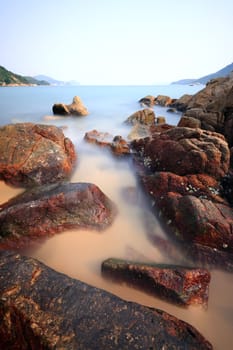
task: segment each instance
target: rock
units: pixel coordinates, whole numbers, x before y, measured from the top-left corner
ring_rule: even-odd
[[[109,293],[68,277],[49,268],[34,259],[23,257],[18,254],[0,251],[0,348],[5,349],[19,349],[23,350],[30,349],[68,349],[72,350],[81,349],[161,349],[165,343],[167,348],[197,350],[213,349],[212,345],[192,326],[162,311],[123,300]]]
[[[224,118],[223,114],[219,112],[210,112],[204,111],[200,108],[192,108],[194,109],[190,109],[185,112],[185,116],[188,117],[194,118],[200,122],[200,125],[203,129],[212,131],[221,132],[221,134],[223,130]]]
[[[107,147],[111,147],[112,139],[113,141],[113,136],[110,134],[106,132],[100,132],[94,129],[95,130],[90,131],[85,133],[84,138],[87,142],[99,145],[100,146]]]
[[[119,135],[113,137],[111,134],[103,132],[98,132],[97,130],[93,130],[86,133],[85,134],[84,138],[87,142],[96,144],[103,147],[109,148],[114,155],[118,156],[122,156],[129,155],[130,153],[130,149],[129,145],[126,140],[125,140]]]
[[[69,115],[80,116],[84,116],[88,115],[88,111],[86,107],[83,104],[80,98],[81,97],[75,96],[72,103],[68,105],[61,103],[57,103],[53,105],[52,109],[54,114],[61,115]]]
[[[0,178],[9,184],[16,186],[26,187],[61,181],[70,177],[75,164],[76,156],[74,146],[70,140],[65,137],[61,129],[54,126],[44,125],[40,125],[29,123],[20,123],[18,124],[10,124],[0,128]]]
[[[133,125],[137,123],[148,125],[152,125],[155,124],[155,114],[153,110],[147,108],[147,109],[140,110],[129,116],[125,122],[127,124]]]
[[[216,203],[204,198],[198,198],[192,195],[182,196],[180,194],[169,192],[163,202],[164,206],[162,209],[164,217],[169,218],[169,224],[173,229],[178,239],[188,242],[196,243],[218,249],[233,254],[233,213],[232,208],[224,204]]]
[[[211,247],[205,246],[195,243],[176,241],[175,242],[161,237],[152,233],[148,233],[148,237],[151,243],[157,247],[170,262],[177,264],[183,265],[196,266],[208,269],[219,269],[224,271],[233,272],[233,254],[220,250]]]
[[[162,116],[158,116],[157,119],[157,124],[166,124],[166,118]]]
[[[168,107],[167,112],[172,113],[176,113],[176,109],[174,108],[169,108]]]
[[[153,107],[155,103],[155,97],[150,95],[148,95],[142,98],[138,101],[142,106],[145,105],[149,107]]]
[[[210,80],[206,85],[206,87],[192,96],[192,97],[188,104],[188,109],[196,108],[200,108],[208,112],[212,111],[213,112],[219,112],[223,110],[225,106],[226,98],[232,88],[233,84],[233,77],[225,77],[223,78],[219,78]]]
[[[154,133],[151,138],[135,140],[131,141],[131,146],[137,158],[141,159],[147,169],[153,173],[156,171],[166,171],[173,172],[179,175],[196,174],[204,173],[212,176],[218,179],[223,176],[228,171],[230,158],[230,152],[227,144],[222,135],[215,133],[199,129],[195,129],[183,127],[176,127],[160,133]]]
[[[134,124],[127,138],[132,141],[132,140],[137,139],[144,138],[150,136],[151,136],[150,127],[148,125],[144,125],[140,123],[135,123],[137,124]]]
[[[88,183],[60,183],[35,188],[27,191],[17,196],[1,206],[0,211],[0,248],[5,249],[19,247],[30,244],[36,238],[46,237],[53,234],[72,228],[88,228],[102,230],[112,223],[116,213],[115,207],[111,200],[95,185]]]
[[[195,118],[201,121],[201,128],[207,130],[218,132],[223,134],[231,147],[233,144],[233,135],[232,137],[233,124],[232,120],[233,116],[233,75],[229,75],[229,76],[222,78],[213,79],[207,83],[206,87],[191,97],[187,102],[180,110],[185,111],[185,116]],[[179,110],[179,99],[174,104],[170,105],[173,107],[177,107]]]
[[[145,175],[141,178],[141,182],[143,186],[147,193],[155,199],[157,204],[161,202],[165,197],[168,193],[177,193],[183,196],[192,195],[196,197],[201,198],[207,199],[217,203],[227,204],[227,202],[221,195],[222,189],[219,182],[214,178],[208,175],[204,174],[195,174],[183,176],[180,176],[170,172],[157,172],[152,175]],[[163,202],[158,206],[163,207]]]
[[[158,95],[155,99],[155,104],[162,106],[167,106],[171,104],[173,100],[168,96],[164,95]]]
[[[178,99],[177,99],[170,104],[169,106],[172,108],[178,109],[177,110],[182,112],[186,111],[187,107],[188,107],[188,103],[189,103],[192,97],[192,95],[186,94],[182,96]]]
[[[114,155],[120,156],[125,155],[129,155],[130,153],[130,148],[128,143],[119,135],[118,135],[114,137],[112,142],[111,145],[111,149]]]
[[[102,264],[101,269],[103,276],[119,281],[127,283],[131,286],[135,286],[160,298],[175,304],[186,306],[193,304],[202,304],[205,308],[208,304],[208,300],[210,277],[210,273],[206,270],[198,268],[183,267],[175,265],[161,264],[141,263],[125,260],[111,258],[106,260]]]
[[[183,127],[196,128],[200,128],[201,126],[201,121],[193,117],[189,117],[185,115],[183,116],[182,116],[178,124],[176,125],[179,127]]]
[[[190,243],[196,243],[221,250],[229,253],[233,253],[233,213],[232,209],[224,199],[220,195],[220,188],[215,179],[205,175],[193,175],[181,177],[171,173],[166,173],[162,172],[154,175],[142,177],[142,184],[147,193],[154,202],[157,210],[161,212],[162,216],[171,229],[171,235],[175,235],[175,238],[183,242]]]

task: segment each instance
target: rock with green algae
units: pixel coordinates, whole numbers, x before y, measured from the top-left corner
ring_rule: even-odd
[[[45,350],[56,349],[82,350],[93,349],[114,349],[118,350],[139,349],[176,349],[203,350],[212,349],[212,345],[192,326],[163,311],[140,305],[136,303],[128,302],[100,289],[95,288],[57,272],[34,259],[21,256],[15,252],[0,251],[0,349],[16,349],[26,350],[31,349]]]

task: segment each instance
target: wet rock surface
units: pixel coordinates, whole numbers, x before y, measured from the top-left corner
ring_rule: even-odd
[[[128,142],[118,135],[113,137],[112,135],[106,132],[100,132],[96,130],[91,130],[93,131],[86,132],[84,138],[87,142],[91,143],[104,147],[108,148],[114,155],[119,156],[129,155],[130,153],[130,148]]]
[[[26,187],[61,181],[67,178],[71,175],[75,163],[76,157],[74,146],[70,139],[65,137],[61,129],[54,126],[41,125],[29,123],[20,123],[18,124],[10,124],[0,128],[0,178],[9,184],[16,186]]]
[[[88,111],[81,100],[80,97],[76,96],[73,99],[72,103],[68,105],[63,103],[55,103],[52,108],[54,114],[65,116],[84,116],[88,115]]]
[[[208,301],[210,277],[210,273],[206,270],[198,268],[194,268],[164,264],[149,264],[111,258],[106,260],[102,264],[101,269],[103,276],[118,281],[125,282],[131,286],[135,286],[149,293],[172,303],[183,306],[187,306],[193,304],[201,304],[206,308]]]
[[[125,301],[111,294],[68,277],[49,268],[34,259],[22,257],[18,254],[0,251],[0,349],[69,349],[73,350],[80,349],[162,349],[165,343],[167,348],[197,350],[212,349],[211,344],[192,326],[160,310],[150,308],[134,303]]]
[[[199,129],[195,129],[183,127],[175,127],[174,129],[159,133],[154,133],[151,138],[148,138],[132,141],[131,146],[138,156],[143,159],[144,164],[151,172],[160,171],[169,171],[181,175],[204,173],[211,175],[217,178],[222,177],[228,171],[230,159],[230,154],[228,146],[223,136],[219,134]]]
[[[59,184],[47,185],[35,188],[24,192],[1,206],[0,211],[0,248],[14,248],[23,246],[29,244],[33,238],[38,238],[45,237],[72,228],[86,228],[102,230],[111,224],[116,214],[116,208],[112,201],[94,184],[86,183],[61,183]]]

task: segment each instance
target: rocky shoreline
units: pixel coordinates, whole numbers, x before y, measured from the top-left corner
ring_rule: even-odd
[[[100,230],[112,224],[117,213],[116,205],[93,184],[68,183],[79,158],[72,141],[64,136],[62,130],[56,127],[26,123],[0,127],[0,179],[11,185],[25,187],[24,193],[1,205],[0,212],[0,267],[1,271],[0,296],[0,346],[4,349],[29,349],[35,346],[39,349],[92,349],[97,348],[120,349],[162,349],[164,344],[170,348],[191,349],[212,349],[211,345],[194,328],[159,310],[146,308],[133,303],[127,303],[107,293],[55,272],[33,259],[25,258],[12,251],[26,244],[31,245],[34,239],[57,233],[72,227],[89,227]],[[197,303],[207,306],[211,269],[216,268],[229,272],[233,272],[233,224],[232,193],[233,175],[232,164],[233,76],[213,80],[200,92],[192,96],[184,96],[177,100],[164,96],[145,96],[139,102],[144,109],[137,111],[125,121],[133,127],[127,141],[119,135],[113,136],[106,132],[93,130],[85,134],[85,140],[108,149],[117,157],[127,156],[133,163],[139,186],[145,194],[152,211],[163,223],[168,235],[167,240],[148,232],[151,242],[165,252],[174,263],[166,267],[124,261],[120,262],[117,256],[103,263],[103,275],[117,276],[118,280],[151,291],[175,304],[186,304]],[[163,119],[155,116],[152,108],[156,104],[184,112],[177,126],[167,125]],[[85,116],[89,113],[76,96],[71,105],[55,104],[53,110],[55,114]],[[73,305],[74,289],[78,300]],[[162,273],[170,278],[162,278]]]

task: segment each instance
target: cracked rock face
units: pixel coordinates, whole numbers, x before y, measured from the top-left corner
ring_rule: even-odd
[[[29,123],[20,123],[18,124],[10,124],[0,128],[0,178],[7,183],[15,186],[28,187],[61,181],[69,177],[73,169],[76,158],[74,146],[70,140],[64,136],[62,130],[54,126],[44,125],[40,125]]]

